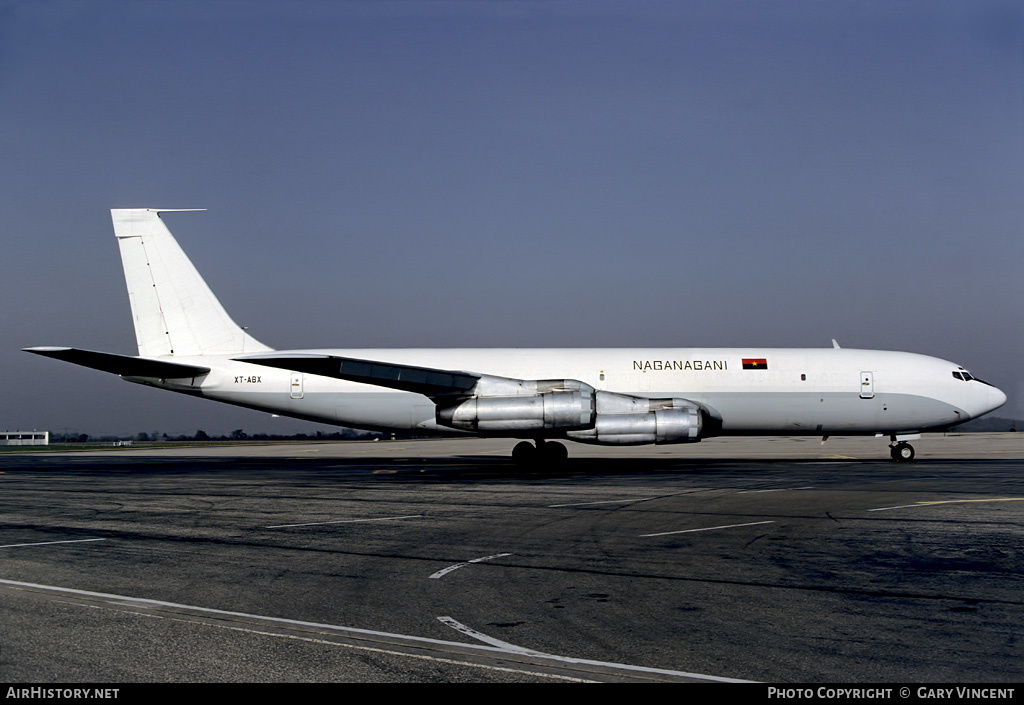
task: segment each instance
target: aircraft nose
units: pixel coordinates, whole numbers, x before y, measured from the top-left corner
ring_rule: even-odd
[[[1000,389],[980,380],[975,380],[970,384],[975,385],[969,388],[968,398],[964,403],[970,419],[977,418],[998,408],[1007,401],[1007,397]]]
[[[989,410],[993,410],[1002,406],[1007,400],[1006,394],[994,386],[989,388],[988,394],[989,400]]]

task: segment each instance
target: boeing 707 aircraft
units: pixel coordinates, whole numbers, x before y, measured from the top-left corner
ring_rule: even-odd
[[[610,445],[681,444],[727,435],[876,435],[890,438],[890,457],[898,461],[912,460],[916,452],[909,443],[923,432],[947,429],[999,408],[1006,400],[1004,393],[953,363],[920,354],[838,348],[804,349],[729,348],[615,349],[342,349],[274,350],[254,339],[231,319],[159,216],[176,209],[112,209],[113,227],[120,249],[137,339],[137,357],[65,347],[32,347],[26,351],[116,374],[128,381],[282,415],[354,428],[421,435],[460,435],[522,439],[511,452],[516,461],[564,459],[568,453],[562,441]]]

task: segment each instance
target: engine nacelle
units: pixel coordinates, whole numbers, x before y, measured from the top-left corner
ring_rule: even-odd
[[[439,424],[466,431],[513,435],[524,432],[541,432],[555,430],[568,430],[589,428],[593,425],[594,413],[594,400],[593,389],[579,383],[579,388],[510,396],[476,396],[448,406],[437,406],[436,419]]]
[[[645,413],[609,414],[598,414],[593,428],[565,433],[567,438],[584,443],[612,445],[634,445],[697,442],[701,440],[702,422],[702,412],[696,405],[681,399],[649,400],[652,407],[660,403],[662,408],[652,408]]]
[[[506,432],[537,431],[556,429],[579,429],[589,427],[592,423],[593,414],[590,396],[580,392],[550,392],[537,395],[508,397],[474,397],[453,406],[438,408],[436,414],[437,423],[461,430],[497,433]]]
[[[477,385],[475,397],[454,399],[447,403],[438,401],[436,420],[438,424],[465,431],[493,435],[552,437],[563,437],[584,443],[622,445],[657,444],[695,442],[702,438],[703,416],[699,406],[685,399],[652,399],[596,390],[591,386],[576,380],[516,380],[484,376]]]

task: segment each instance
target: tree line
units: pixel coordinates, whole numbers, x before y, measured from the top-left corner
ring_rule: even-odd
[[[345,428],[341,428],[336,431],[326,433],[319,431],[312,433],[280,434],[258,433],[249,434],[242,429],[236,429],[227,434],[215,435],[198,428],[194,434],[169,434],[156,431],[148,432],[139,432],[131,435],[123,436],[108,434],[91,434],[65,431],[50,431],[50,443],[101,443],[122,442],[155,443],[239,441],[324,441],[369,440],[391,436],[379,433]]]

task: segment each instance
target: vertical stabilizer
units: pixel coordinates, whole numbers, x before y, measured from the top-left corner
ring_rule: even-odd
[[[246,353],[272,350],[250,336],[232,320],[160,218],[160,214],[173,209],[113,209],[111,213],[115,234],[118,239],[138,343],[139,355],[147,357]]]

